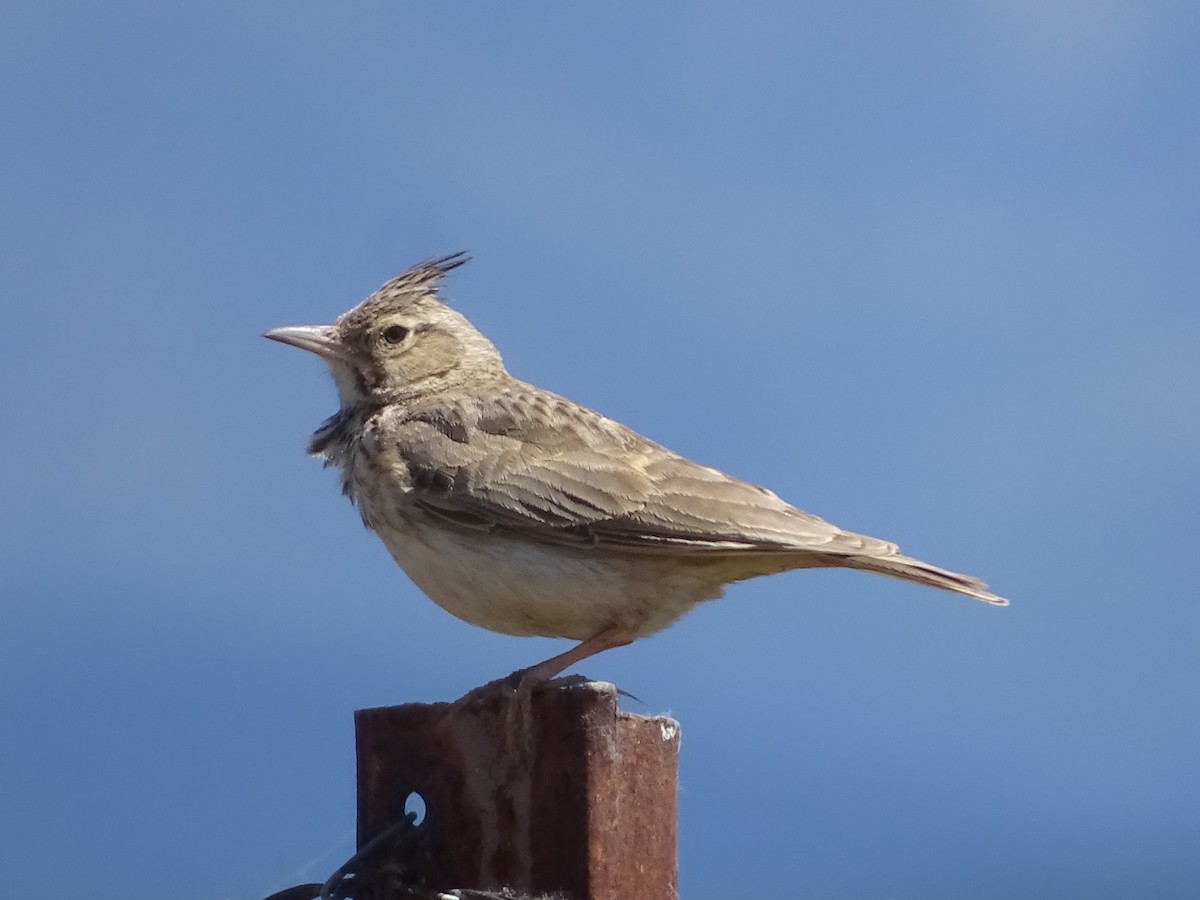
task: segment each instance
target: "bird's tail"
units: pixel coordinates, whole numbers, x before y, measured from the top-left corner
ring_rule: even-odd
[[[841,561],[841,565],[914,582],[966,595],[997,606],[1008,606],[1008,600],[986,590],[986,584],[977,578],[943,569],[916,559],[897,554],[889,556],[850,556]]]

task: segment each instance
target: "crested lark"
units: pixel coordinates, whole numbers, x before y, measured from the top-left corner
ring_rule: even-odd
[[[581,659],[664,629],[703,600],[718,598],[731,582],[797,568],[846,567],[902,578],[1005,606],[1006,600],[987,591],[981,581],[901,555],[893,543],[845,531],[786,503],[773,493],[682,457],[596,412],[510,376],[496,348],[460,314],[442,303],[436,294],[441,278],[469,259],[462,253],[418,263],[329,325],[276,328],[264,336],[316,353],[329,365],[340,397],[340,409],[313,434],[308,451],[341,470],[341,487],[410,578],[437,604],[467,622],[505,634],[562,637],[581,642],[568,651],[514,675],[526,686],[553,677]]]

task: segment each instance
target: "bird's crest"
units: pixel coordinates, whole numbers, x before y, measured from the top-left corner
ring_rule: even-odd
[[[407,292],[417,288],[435,292],[440,282],[448,273],[470,261],[470,257],[467,251],[460,251],[449,255],[428,259],[414,265],[387,283],[380,292],[402,291]]]
[[[437,293],[440,281],[450,272],[471,260],[466,250],[445,256],[432,258],[416,264],[387,282],[358,305],[340,316],[337,324],[350,328],[357,326],[367,327],[375,317],[385,310],[412,308],[413,304],[420,306],[430,299],[438,301]]]

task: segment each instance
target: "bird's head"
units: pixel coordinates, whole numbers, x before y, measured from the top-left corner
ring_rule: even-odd
[[[390,281],[330,325],[280,327],[266,332],[264,336],[317,354],[329,365],[339,392],[342,408],[395,402],[435,389],[449,387],[504,370],[498,351],[464,316],[442,303],[437,294],[438,283],[449,272],[470,260],[464,252],[419,263]]]

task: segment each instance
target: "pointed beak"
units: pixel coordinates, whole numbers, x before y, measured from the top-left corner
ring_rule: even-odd
[[[263,337],[312,352],[326,359],[344,359],[344,350],[332,326],[289,326],[272,329],[264,333]]]

